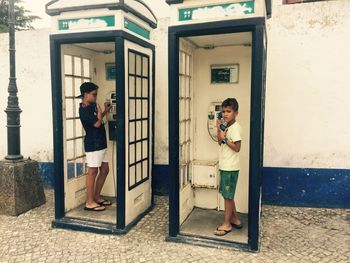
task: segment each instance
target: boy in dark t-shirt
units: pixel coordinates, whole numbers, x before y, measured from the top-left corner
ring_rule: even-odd
[[[86,155],[86,160],[88,168],[88,172],[86,180],[86,185],[87,193],[86,202],[84,210],[93,211],[104,211],[106,206],[112,205],[110,201],[102,199],[100,195],[103,186],[109,171],[109,167],[107,155],[107,144],[106,133],[104,125],[103,118],[111,108],[111,104],[106,101],[104,111],[101,110],[100,106],[96,104],[98,87],[96,84],[89,82],[85,82],[80,86],[81,95],[76,98],[82,98],[82,103],[80,103],[79,114],[80,119],[85,131],[84,144]]]

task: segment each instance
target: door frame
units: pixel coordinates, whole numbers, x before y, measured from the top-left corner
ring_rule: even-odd
[[[116,81],[116,87],[125,87],[125,71],[124,64],[125,60],[124,51],[124,40],[128,40],[141,46],[152,50],[153,59],[152,60],[152,89],[153,93],[152,104],[152,114],[154,117],[155,92],[155,46],[142,39],[122,30],[115,30],[113,31],[91,32],[60,34],[50,35],[50,53],[51,75],[52,104],[54,159],[54,198],[55,218],[52,223],[53,228],[54,227],[99,233],[126,234],[141,218],[153,208],[154,199],[152,190],[152,198],[151,207],[128,225],[125,224],[125,143],[117,145],[117,175],[116,181],[117,189],[117,224],[100,223],[68,218],[65,217],[65,207],[64,200],[65,196],[64,181],[64,147],[63,127],[62,81],[61,58],[61,44],[107,42],[114,42],[116,47],[115,60],[116,65],[124,65],[121,67],[116,67],[118,77]],[[117,131],[118,140],[125,141],[125,107],[124,100],[125,88],[121,89],[116,89],[117,95],[117,110],[123,114],[117,115]],[[151,123],[152,135],[152,145],[151,149],[152,153],[151,165],[153,171],[154,161],[154,118]],[[124,176],[117,176],[121,173]]]
[[[181,242],[209,246],[218,246],[237,247],[244,250],[255,251],[259,250],[261,199],[263,155],[265,88],[264,80],[265,58],[264,42],[266,35],[265,17],[253,18],[243,19],[175,26],[169,27],[169,41],[168,45],[169,55],[169,105],[173,105],[169,110],[169,170],[170,176],[169,201],[169,236],[166,238],[170,241]],[[179,105],[178,101],[179,87],[179,38],[193,36],[222,34],[227,33],[238,33],[241,32],[252,32],[252,61],[251,84],[251,118],[250,123],[249,184],[249,193],[248,236],[248,244],[237,243],[224,241],[219,241],[209,238],[184,236],[180,233],[179,214],[179,125],[178,121],[179,115]]]

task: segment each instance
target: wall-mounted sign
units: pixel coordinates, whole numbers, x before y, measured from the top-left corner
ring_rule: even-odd
[[[116,67],[115,63],[106,63],[106,80],[116,80]]]
[[[111,27],[115,26],[115,17],[113,16],[102,16],[98,17],[89,17],[85,18],[69,19],[59,20],[59,30],[64,30],[81,29],[100,28],[107,27]]]
[[[230,65],[212,65],[211,68],[211,83],[214,84],[233,83],[238,83],[239,75],[239,64],[232,64]]]
[[[126,18],[124,20],[124,27],[129,30],[147,39],[150,39],[150,31],[141,26]]]
[[[215,18],[219,18],[227,16],[233,16],[250,14],[254,14],[254,1],[239,2],[224,4],[213,5],[209,5],[200,7],[190,8],[179,9],[179,21],[185,21],[205,19]]]

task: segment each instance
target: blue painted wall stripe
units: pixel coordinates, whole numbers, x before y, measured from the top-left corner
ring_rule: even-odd
[[[293,168],[271,167],[263,167],[263,204],[290,206],[320,207],[341,208],[350,208],[350,169],[332,169],[310,168]],[[169,165],[154,165],[153,170],[153,178],[152,183],[154,193],[158,195],[168,195],[169,186]],[[53,188],[54,184],[54,169],[53,163],[47,162],[41,162],[39,165],[42,177],[45,187]]]
[[[329,169],[307,168],[291,168],[263,167],[263,203],[268,204],[290,206],[324,207],[341,208],[350,208],[350,169]]]

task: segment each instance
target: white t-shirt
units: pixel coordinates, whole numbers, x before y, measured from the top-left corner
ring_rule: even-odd
[[[235,151],[225,144],[221,144],[219,154],[219,168],[220,170],[229,171],[239,171],[240,169],[240,165],[239,152],[235,152]],[[242,139],[241,135],[242,131],[240,124],[236,121],[235,123],[228,127],[227,131],[226,136],[228,140],[234,142],[241,141]]]

